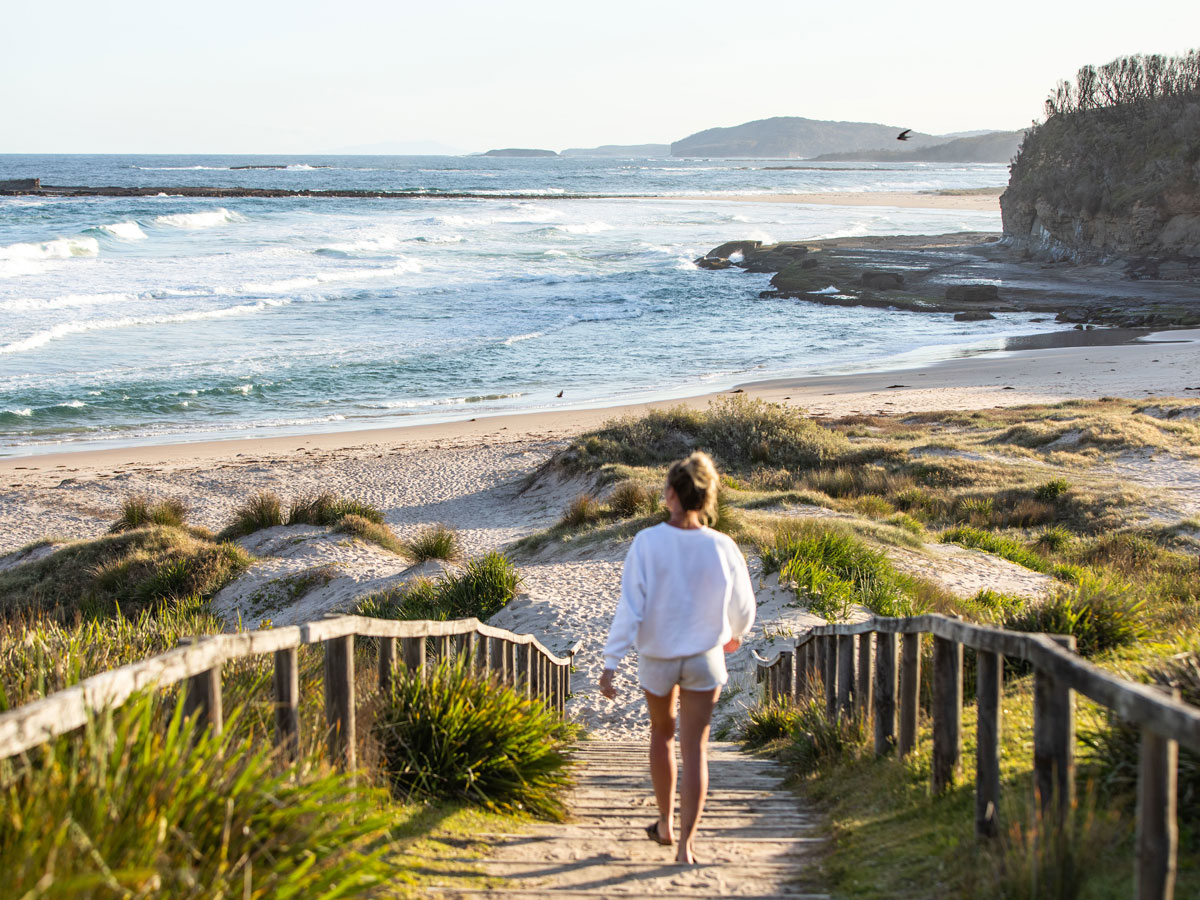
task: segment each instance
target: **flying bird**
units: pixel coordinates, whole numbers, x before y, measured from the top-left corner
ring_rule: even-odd
[[[562,398],[564,394],[564,391],[560,390],[556,396],[556,398]]]
[[[905,129],[898,135],[897,140],[902,141],[906,141],[910,139],[909,136],[911,129]]]

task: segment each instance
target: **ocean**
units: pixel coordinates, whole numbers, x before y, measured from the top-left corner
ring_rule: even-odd
[[[962,188],[1004,185],[1007,167],[988,165],[806,163],[802,161],[444,157],[9,156],[0,156],[0,179],[37,177],[52,185],[162,186],[160,196],[131,198],[0,197],[0,454],[375,427],[495,414],[688,396],[753,379],[878,367],[919,354],[926,359],[1058,327],[1014,313],[983,323],[955,323],[950,315],[828,307],[789,300],[759,300],[771,276],[697,270],[691,260],[728,239],[792,240],[861,235],[1000,230],[999,213],[744,202],[730,198],[749,194]],[[170,188],[191,185],[309,189],[405,190],[428,194],[414,199],[250,198],[193,199],[170,195]],[[595,195],[648,195],[635,201]]]

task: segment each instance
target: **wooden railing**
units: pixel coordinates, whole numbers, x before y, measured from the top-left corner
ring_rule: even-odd
[[[940,793],[962,777],[963,647],[976,651],[977,732],[975,830],[983,838],[998,834],[1002,676],[1005,656],[1028,661],[1034,672],[1033,764],[1035,793],[1045,821],[1063,823],[1073,804],[1075,760],[1074,692],[1083,694],[1141,729],[1137,807],[1135,896],[1140,900],[1169,900],[1173,897],[1177,855],[1176,786],[1179,743],[1200,753],[1200,711],[1161,688],[1120,679],[1076,655],[1073,636],[1019,633],[970,624],[937,614],[905,618],[874,618],[860,623],[816,626],[793,647],[766,660],[756,653],[758,679],[771,699],[823,696],[828,717],[854,716],[873,721],[874,752],[881,757],[894,751],[904,757],[916,748],[920,707],[921,643],[925,634],[932,634],[932,788]]]
[[[160,655],[93,676],[69,688],[0,715],[0,760],[19,754],[84,725],[98,711],[119,706],[137,691],[166,687],[186,680],[184,714],[200,716],[203,723],[219,732],[223,725],[221,673],[224,662],[272,653],[274,657],[275,741],[286,755],[294,758],[299,748],[299,712],[298,647],[320,643],[324,649],[324,693],[330,757],[348,769],[355,767],[355,637],[378,638],[378,677],[381,690],[389,690],[399,667],[421,679],[427,669],[427,640],[433,638],[433,660],[466,656],[481,676],[494,677],[540,699],[563,715],[570,688],[571,664],[582,643],[577,642],[562,658],[553,654],[531,634],[520,635],[470,619],[447,621],[399,621],[353,616],[338,616],[297,626],[199,637]]]

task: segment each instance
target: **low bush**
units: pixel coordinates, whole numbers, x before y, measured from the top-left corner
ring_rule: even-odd
[[[614,514],[622,518],[631,518],[646,513],[654,512],[658,505],[658,494],[641,482],[631,479],[619,483],[613,490],[608,498],[608,505]]]
[[[231,539],[248,535],[262,529],[284,525],[285,517],[282,504],[278,496],[270,491],[260,491],[249,498],[234,510],[234,522],[220,533],[220,538]]]
[[[176,499],[167,499],[152,501],[144,495],[137,495],[126,499],[122,504],[121,515],[110,529],[110,533],[119,533],[151,525],[160,525],[176,527],[184,527],[187,516],[187,510],[184,504]]]
[[[1006,527],[1026,528],[1041,525],[1054,520],[1057,514],[1057,509],[1053,504],[1029,499],[1019,500],[1011,509],[1004,512],[1002,520]]]
[[[964,521],[977,526],[990,524],[995,513],[993,497],[964,497],[959,500],[956,506],[956,516],[959,521]]]
[[[1086,658],[1111,649],[1135,644],[1146,635],[1143,600],[1135,598],[1130,586],[1116,579],[1089,576],[1073,588],[1062,588],[1051,597],[1039,603],[1033,603],[1006,619],[1004,627],[1017,631],[1075,635],[1077,652]]]
[[[564,512],[559,524],[567,528],[580,528],[598,522],[603,516],[603,510],[598,500],[590,494],[584,493],[573,499]]]
[[[235,712],[222,735],[195,728],[176,705],[164,728],[157,705],[145,695],[91,724],[83,734],[60,739],[30,756],[0,764],[0,869],[4,874],[4,892],[13,897],[109,898],[114,897],[350,897],[381,887],[400,874],[388,851],[389,818],[379,809],[387,794],[357,782],[353,776],[281,766],[264,742],[239,737]]]
[[[440,580],[416,579],[399,588],[372,595],[359,602],[358,615],[399,620],[444,620],[473,617],[485,620],[508,604],[516,595],[522,580],[520,574],[506,557],[496,552],[469,561],[461,572],[447,575]]]
[[[1052,503],[1067,493],[1070,489],[1071,485],[1065,479],[1057,478],[1046,482],[1034,488],[1033,495],[1035,500],[1046,503]]]
[[[451,561],[459,559],[462,554],[460,543],[457,533],[452,528],[439,523],[422,528],[414,537],[403,542],[404,549],[413,560],[418,563],[433,559],[438,560]]]
[[[567,815],[562,795],[570,785],[567,752],[577,730],[540,701],[528,699],[502,682],[475,678],[466,660],[452,665],[444,661],[423,679],[403,678],[394,683],[391,695],[383,698],[372,730],[380,746],[381,761],[395,796],[404,799],[461,800],[501,812],[524,811],[543,818],[561,820]]]
[[[864,516],[877,519],[889,516],[895,512],[895,508],[883,497],[873,494],[866,494],[855,499],[852,506],[856,512]]]
[[[1034,541],[1035,545],[1041,549],[1051,552],[1059,552],[1070,546],[1075,540],[1074,534],[1069,530],[1061,526],[1051,526],[1042,530],[1036,537]]]
[[[383,514],[375,506],[353,499],[339,497],[331,493],[325,492],[315,496],[299,498],[292,503],[287,519],[287,525],[295,525],[336,526],[345,516],[357,516],[379,526],[384,522]]]
[[[823,699],[807,699],[795,707],[795,718],[790,730],[791,740],[779,750],[779,756],[796,774],[802,777],[814,774],[824,768],[847,760],[857,754],[865,744],[866,734],[862,719],[845,715],[835,721],[828,717]]]
[[[758,704],[750,709],[737,734],[739,741],[748,748],[758,748],[791,735],[801,716],[801,710],[792,703],[782,702],[768,702]]]

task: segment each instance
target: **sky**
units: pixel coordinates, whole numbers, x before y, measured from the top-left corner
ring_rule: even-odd
[[[535,0],[496,2],[383,0],[148,2],[144,0],[59,0],[50,7],[26,1],[6,5],[0,65],[0,153],[318,153],[387,142],[434,141],[467,152],[499,147],[568,148],[613,143],[668,143],[703,129],[776,116],[884,123],[931,133],[1024,127],[1041,113],[1041,103],[1060,77],[1128,53],[1178,53],[1200,44],[1200,4],[1194,0],[1072,3],[1016,0],[1000,4],[874,0],[819,5],[789,0],[757,0],[753,3]]]

